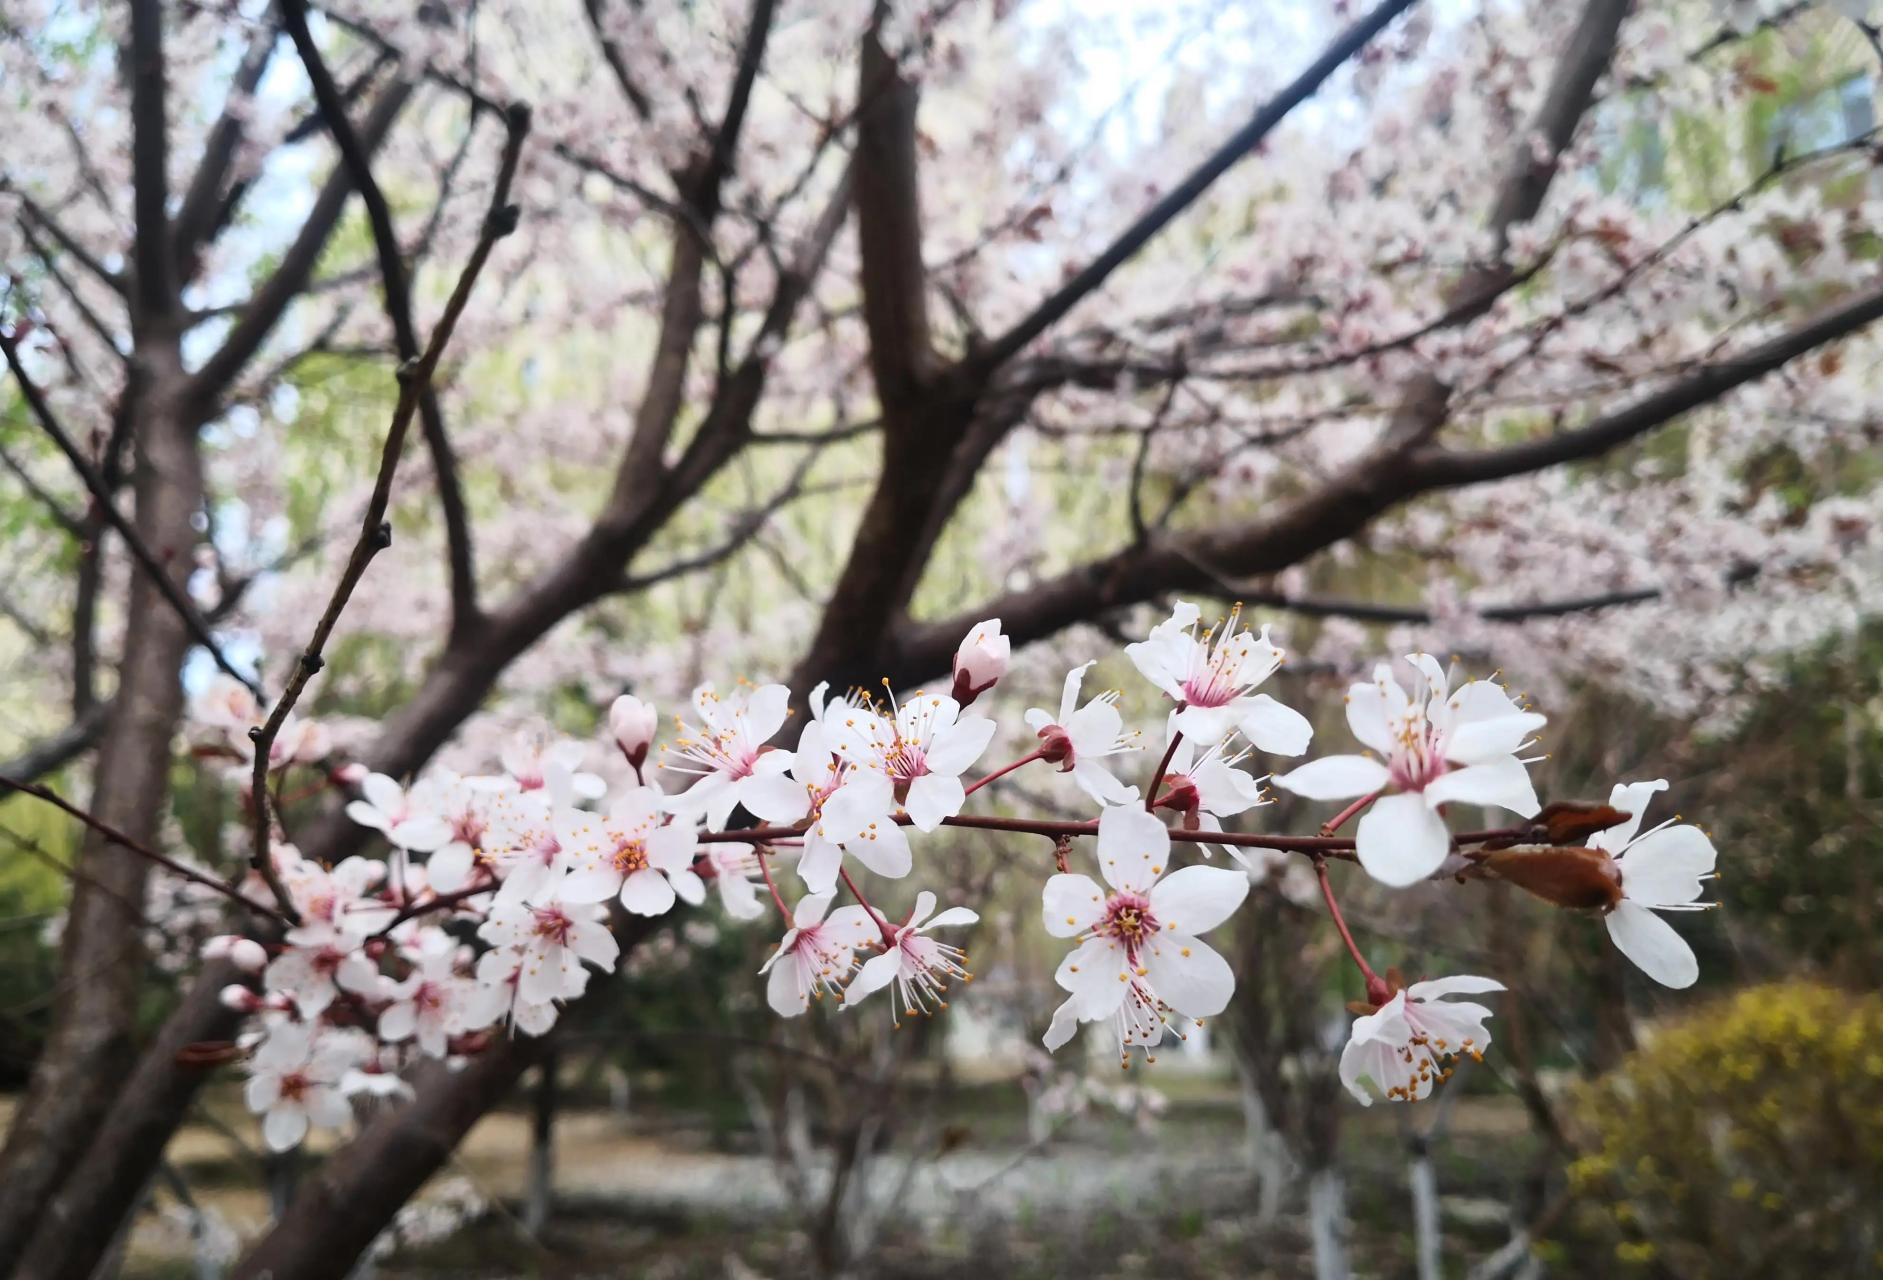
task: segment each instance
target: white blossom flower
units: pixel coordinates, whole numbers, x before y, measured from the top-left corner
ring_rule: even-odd
[[[767,742],[783,725],[788,715],[789,691],[784,685],[769,684],[722,699],[710,682],[695,690],[692,701],[700,725],[696,728],[680,722],[681,737],[662,751],[662,767],[673,772],[699,775],[688,789],[665,798],[670,812],[704,816],[709,830],[724,830],[733,810],[741,805],[766,822],[781,820],[773,813],[764,811],[766,791],[753,787],[758,780],[790,769],[790,752],[766,749]]]
[[[1233,750],[1234,735],[1203,750],[1199,756],[1193,741],[1187,738],[1177,741],[1164,779],[1165,795],[1158,798],[1158,807],[1174,809],[1184,830],[1222,832],[1222,818],[1236,816],[1252,808],[1272,802],[1259,780],[1237,766],[1250,755],[1250,749]],[[1225,846],[1230,856],[1246,868],[1254,869],[1257,864],[1248,851],[1232,845]],[[1211,845],[1201,844],[1197,847],[1209,857]]]
[[[846,989],[846,1007],[850,1007],[877,990],[893,984],[892,1019],[897,1019],[897,1008],[912,1015],[930,1013],[947,1006],[943,996],[951,980],[971,981],[964,951],[925,936],[930,929],[970,925],[980,920],[977,913],[966,907],[954,907],[933,915],[937,900],[933,893],[925,890],[920,893],[908,922],[894,929],[894,945],[866,962]]]
[[[1485,1025],[1493,1011],[1476,1003],[1443,1001],[1443,996],[1503,991],[1504,985],[1487,977],[1460,976],[1418,982],[1395,993],[1385,1005],[1355,1020],[1339,1064],[1340,1079],[1354,1097],[1369,1106],[1376,1097],[1411,1102],[1423,1098],[1452,1072],[1446,1060],[1466,1055],[1478,1061],[1492,1040]]]
[[[1138,788],[1122,784],[1100,760],[1110,756],[1138,750],[1137,733],[1125,734],[1115,692],[1102,693],[1079,708],[1077,702],[1085,672],[1094,664],[1088,662],[1072,669],[1065,680],[1057,716],[1040,708],[1028,709],[1024,718],[1041,742],[1041,758],[1059,765],[1061,771],[1071,773],[1078,786],[1100,804],[1125,805],[1137,802]]]
[[[677,896],[693,906],[704,902],[704,884],[691,868],[698,835],[691,823],[666,822],[658,789],[639,786],[623,793],[604,816],[569,809],[557,837],[571,858],[571,869],[557,889],[559,899],[573,903],[598,903],[618,894],[623,907],[639,915],[658,916],[672,908]]]
[[[701,865],[702,876],[717,888],[722,905],[728,915],[737,920],[756,920],[764,914],[765,908],[759,894],[759,883],[752,878],[759,870],[754,846],[745,843],[715,842],[701,848],[704,860]]]
[[[1665,779],[1615,785],[1608,804],[1631,815],[1626,821],[1592,836],[1590,846],[1609,854],[1619,878],[1620,899],[1608,910],[1604,920],[1610,937],[1623,954],[1652,979],[1670,988],[1686,988],[1698,980],[1698,965],[1691,947],[1657,912],[1705,910],[1711,905],[1697,901],[1716,865],[1717,853],[1709,838],[1696,827],[1670,821],[1639,835],[1642,817],[1653,795],[1668,788]]]
[[[620,947],[607,928],[599,907],[558,902],[540,905],[495,901],[477,934],[495,946],[520,952],[520,969],[516,976],[518,1000],[532,1006],[579,997],[589,980],[582,966],[583,960],[606,972],[613,970]],[[485,981],[480,960],[479,979]]]
[[[863,906],[851,905],[829,911],[834,894],[818,894],[801,898],[793,914],[793,924],[759,972],[768,975],[767,996],[771,1008],[781,1017],[795,1017],[808,1010],[811,999],[826,994],[843,999],[843,984],[855,968],[854,951],[881,931]]]
[[[414,1038],[423,1052],[437,1058],[445,1057],[449,1035],[456,1029],[463,1002],[468,994],[468,983],[456,973],[456,944],[440,930],[430,929],[415,953],[412,970],[404,979],[391,985],[386,993],[391,1002],[381,1013],[378,1022],[379,1037],[391,1043]]]
[[[341,990],[364,996],[378,996],[383,980],[375,964],[362,952],[363,936],[320,924],[304,925],[292,931],[296,937],[264,969],[264,984],[268,990],[292,997],[304,1017],[316,1017],[337,999]]]
[[[282,1022],[272,1028],[251,1059],[244,1098],[251,1112],[263,1115],[263,1136],[271,1151],[287,1151],[301,1144],[310,1127],[342,1128],[353,1116],[340,1085],[341,1079],[359,1058],[353,1039],[317,1031],[311,1023]]]
[[[1501,687],[1489,681],[1471,681],[1450,692],[1448,675],[1435,659],[1421,653],[1408,658],[1422,673],[1430,689],[1425,697],[1410,696],[1397,682],[1386,664],[1378,666],[1373,683],[1355,683],[1348,694],[1347,719],[1354,736],[1386,759],[1357,755],[1326,756],[1273,779],[1276,785],[1313,800],[1338,800],[1378,795],[1359,822],[1356,844],[1359,861],[1376,880],[1400,888],[1432,875],[1450,850],[1450,835],[1438,810],[1450,802],[1503,807],[1528,818],[1540,809],[1525,762],[1516,755],[1546,719],[1519,707]]]
[[[1196,605],[1178,601],[1170,618],[1154,627],[1147,639],[1124,647],[1139,672],[1180,704],[1175,723],[1185,736],[1207,747],[1239,729],[1252,744],[1265,752],[1293,756],[1306,751],[1313,728],[1303,716],[1267,695],[1253,692],[1282,664],[1284,653],[1270,642],[1266,625],[1258,637],[1240,629],[1240,605],[1233,609],[1225,621],[1199,638],[1195,633],[1200,614]]]
[[[979,716],[962,716],[959,704],[949,697],[921,692],[898,705],[892,700],[888,716],[861,707],[842,717],[826,719],[840,753],[855,767],[823,807],[823,823],[830,834],[854,852],[860,842],[878,842],[898,865],[906,865],[907,839],[893,818],[902,811],[919,831],[928,832],[959,812],[965,801],[965,788],[959,776],[982,755],[995,732],[995,721]]]
[[[1132,805],[1105,809],[1098,822],[1097,857],[1110,892],[1083,874],[1060,873],[1048,879],[1043,895],[1043,920],[1049,935],[1082,940],[1059,967],[1055,980],[1075,998],[1072,1012],[1079,1021],[1109,1021],[1118,1029],[1122,1053],[1133,1047],[1153,1048],[1161,1041],[1171,1010],[1194,1020],[1214,1016],[1226,1007],[1234,987],[1234,975],[1222,957],[1196,936],[1224,922],[1244,900],[1250,883],[1245,872],[1196,865],[1168,873],[1171,837],[1161,820]],[[1071,1035],[1059,1016],[1048,1047]]]
[[[369,773],[360,784],[362,798],[349,802],[345,812],[354,822],[382,831],[390,843],[409,852],[429,853],[446,843],[451,837],[450,827],[443,819],[418,803],[393,779],[381,773]]]
[[[562,787],[583,799],[597,799],[605,794],[606,784],[597,774],[580,769],[587,750],[582,743],[568,739],[557,739],[541,732],[526,732],[512,739],[502,750],[500,758],[504,768],[520,789],[527,792],[542,789],[559,780]]]

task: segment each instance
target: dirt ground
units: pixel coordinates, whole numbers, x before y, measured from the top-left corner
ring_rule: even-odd
[[[1307,1242],[1298,1211],[1258,1227],[1239,1111],[1225,1087],[1198,1084],[1148,1133],[1115,1115],[1095,1114],[1067,1123],[1045,1145],[1028,1145],[1013,1114],[953,1132],[950,1150],[916,1161],[894,1216],[880,1223],[864,1268],[873,1276],[974,1280],[997,1276],[1080,1277],[1294,1276],[1307,1274]],[[598,1109],[566,1113],[557,1126],[557,1212],[541,1235],[530,1235],[516,1218],[526,1180],[529,1126],[520,1111],[486,1116],[408,1214],[420,1235],[435,1231],[469,1198],[477,1221],[440,1239],[405,1245],[377,1263],[383,1277],[710,1277],[798,1276],[814,1271],[814,1244],[770,1160],[752,1149],[721,1149],[704,1125],[655,1125],[653,1118]],[[1506,1240],[1501,1207],[1525,1140],[1524,1122],[1506,1099],[1466,1099],[1452,1111],[1437,1158],[1453,1263],[1478,1259]],[[252,1127],[231,1100],[213,1099],[207,1120],[179,1131],[169,1161],[223,1232],[226,1251],[266,1227],[268,1174],[255,1157]],[[1357,1113],[1345,1138],[1356,1269],[1367,1276],[1410,1273],[1402,1136],[1388,1112]],[[195,1276],[191,1220],[168,1187],[159,1187],[134,1231],[124,1275],[152,1278]],[[905,1174],[901,1158],[875,1165],[869,1198],[880,1203]]]

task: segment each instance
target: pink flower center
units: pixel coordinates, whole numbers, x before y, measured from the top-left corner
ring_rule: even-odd
[[[1438,732],[1425,721],[1421,714],[1409,718],[1399,731],[1392,756],[1388,764],[1391,786],[1397,791],[1421,791],[1451,768],[1440,751]]]
[[[1149,899],[1139,893],[1115,893],[1108,899],[1103,916],[1095,929],[1098,934],[1113,940],[1123,947],[1134,964],[1144,942],[1155,935],[1160,926],[1151,911]]]
[[[611,856],[611,863],[617,871],[625,876],[646,869],[649,864],[648,852],[644,841],[637,839],[623,839],[618,842]]]
[[[574,923],[561,909],[551,908],[533,909],[534,920],[533,935],[553,944],[566,946]]]

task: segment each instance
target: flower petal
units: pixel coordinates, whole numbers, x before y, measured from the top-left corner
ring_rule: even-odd
[[[1151,909],[1160,926],[1192,935],[1209,931],[1224,922],[1244,902],[1250,887],[1248,876],[1241,871],[1193,865],[1173,872],[1158,882],[1149,892]]]
[[[1141,808],[1120,806],[1106,809],[1099,818],[1096,850],[1102,875],[1115,889],[1138,892],[1148,891],[1169,862],[1170,842],[1168,830],[1159,818]]]
[[[1425,786],[1424,793],[1428,805],[1455,802],[1502,807],[1525,817],[1535,816],[1540,807],[1527,767],[1516,756],[1506,755],[1445,773]]]
[[[1667,987],[1681,989],[1693,985],[1698,976],[1697,960],[1690,946],[1667,921],[1646,907],[1624,899],[1605,919],[1610,937],[1621,952],[1649,977]]]
[[[892,982],[897,975],[900,965],[900,954],[898,950],[892,950],[879,955],[864,963],[860,970],[845,989],[845,1008],[854,1006],[857,1002]]]
[[[1419,793],[1408,793],[1381,797],[1359,821],[1356,844],[1358,857],[1363,867],[1377,880],[1392,887],[1405,887],[1429,876],[1443,864],[1450,847],[1450,835],[1444,823]]]
[[[1412,1001],[1431,1001],[1446,995],[1457,994],[1474,994],[1503,991],[1507,989],[1501,982],[1485,977],[1466,975],[1459,975],[1449,977],[1416,982],[1405,990]]]
[[[1337,755],[1320,758],[1272,779],[1275,784],[1305,798],[1317,800],[1334,800],[1355,798],[1380,789],[1391,779],[1387,767],[1372,758],[1356,755]]]
[[[936,733],[925,754],[925,761],[932,774],[958,775],[974,763],[986,749],[996,730],[995,720],[980,716],[966,716]]]
[[[651,868],[644,868],[629,875],[623,883],[620,895],[621,904],[630,912],[646,916],[656,916],[666,913],[674,905],[676,893],[666,876]]]
[[[1244,736],[1259,749],[1270,754],[1296,756],[1306,751],[1312,738],[1312,724],[1298,712],[1265,694],[1259,694],[1239,701],[1240,719],[1239,726]]]
[[[1617,861],[1622,873],[1622,891],[1626,899],[1648,907],[1687,904],[1701,896],[1703,877],[1715,869],[1717,853],[1707,836],[1694,826],[1683,824],[1657,828],[1635,841]]]
[[[914,779],[909,788],[905,806],[912,822],[920,831],[931,832],[939,826],[943,819],[958,814],[965,801],[965,788],[958,777],[944,774],[925,774]]]
[[[1590,846],[1615,854],[1624,850],[1640,830],[1643,817],[1655,794],[1668,790],[1668,783],[1664,780],[1619,783],[1613,788],[1608,802],[1611,808],[1630,814],[1628,820],[1595,835],[1589,842]]]
[[[1055,974],[1055,980],[1078,1001],[1080,1017],[1088,1022],[1108,1018],[1122,1004],[1129,989],[1131,974],[1124,949],[1105,939],[1091,938],[1066,956]]]
[[[1050,877],[1044,886],[1042,916],[1044,927],[1051,936],[1062,938],[1076,937],[1094,927],[1104,914],[1106,895],[1097,883],[1086,875],[1061,873]]]
[[[1235,982],[1231,967],[1214,949],[1194,937],[1179,931],[1160,933],[1147,948],[1145,964],[1151,984],[1159,998],[1176,1010],[1192,1018],[1212,1017],[1225,1010],[1233,994]],[[1246,887],[1246,878],[1239,873],[1223,872],[1243,880]]]
[[[1454,728],[1444,740],[1443,753],[1447,759],[1463,764],[1475,764],[1513,753],[1547,723],[1546,717],[1536,713],[1524,712],[1511,715],[1462,724]]]

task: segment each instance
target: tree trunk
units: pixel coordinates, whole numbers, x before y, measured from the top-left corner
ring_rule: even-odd
[[[532,1235],[540,1235],[551,1217],[554,1193],[554,1130],[558,1101],[558,1080],[559,1054],[552,1049],[543,1056],[533,1100],[532,1123],[532,1138],[522,1223]]]
[[[1442,1272],[1441,1264],[1442,1238],[1436,1174],[1431,1161],[1428,1141],[1423,1136],[1415,1136],[1410,1143],[1409,1181],[1412,1199],[1417,1273],[1419,1280],[1441,1280]]]
[[[0,1257],[19,1257],[56,1189],[81,1158],[135,1059],[135,1021],[143,971],[142,917],[149,863],[88,829],[80,848],[58,968],[67,987],[54,1006],[54,1023],[0,1154]],[[137,572],[130,587],[118,691],[98,758],[90,813],[142,843],[156,843],[167,807],[171,744],[182,710],[181,665],[191,642],[186,627],[144,573]],[[194,519],[202,504],[203,484],[194,424],[176,400],[182,373],[174,335],[139,344],[135,529],[180,587],[193,567]]]
[[[1347,1280],[1351,1273],[1346,1249],[1347,1223],[1344,1180],[1337,1166],[1331,1164],[1313,1172],[1309,1184],[1309,1227],[1316,1280]]]

